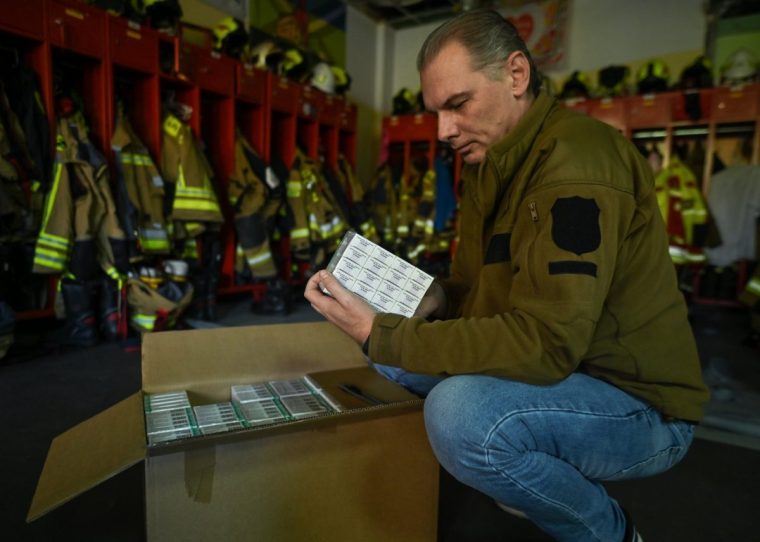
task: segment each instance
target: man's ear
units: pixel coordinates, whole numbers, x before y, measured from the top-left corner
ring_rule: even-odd
[[[530,81],[531,69],[529,61],[523,52],[519,51],[513,51],[506,60],[506,66],[507,72],[511,79],[511,90],[516,98],[522,97],[528,90]]]

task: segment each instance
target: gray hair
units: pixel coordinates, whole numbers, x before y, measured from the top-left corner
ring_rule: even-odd
[[[417,69],[421,72],[448,43],[456,41],[461,44],[470,54],[473,70],[484,72],[491,80],[500,80],[502,76],[502,65],[512,52],[520,51],[527,57],[530,67],[530,89],[535,97],[540,93],[542,78],[524,42],[513,25],[500,14],[492,10],[477,9],[463,13],[442,24],[427,37],[417,56]]]

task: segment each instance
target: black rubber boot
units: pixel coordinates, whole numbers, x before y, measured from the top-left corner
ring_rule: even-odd
[[[251,307],[253,313],[265,315],[279,315],[284,316],[290,313],[292,306],[292,294],[291,287],[283,279],[277,278],[269,281],[263,299],[259,302],[254,302]]]
[[[118,283],[109,277],[103,276],[100,281],[99,304],[99,325],[101,333],[104,339],[108,341],[115,341],[119,339],[119,302],[120,292],[118,287]]]
[[[64,344],[75,346],[92,346],[97,344],[96,320],[94,306],[94,289],[81,282],[64,279],[61,283],[61,289],[66,315],[66,326],[62,340]]]
[[[204,255],[203,260],[205,279],[205,303],[203,313],[203,319],[212,322],[217,320],[217,293],[220,276],[220,269],[222,253],[220,241],[217,234],[210,234],[205,237],[203,243],[203,249]]]

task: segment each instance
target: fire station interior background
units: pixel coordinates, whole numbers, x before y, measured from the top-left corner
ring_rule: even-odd
[[[542,70],[565,105],[610,122],[635,141],[659,169],[679,161],[697,165],[677,189],[666,182],[663,189],[670,199],[663,205],[664,218],[674,218],[674,263],[686,300],[712,398],[689,456],[669,473],[650,479],[608,484],[606,488],[626,505],[647,540],[742,541],[759,540],[755,518],[760,495],[760,331],[759,274],[752,275],[760,250],[735,261],[711,263],[709,245],[696,241],[708,226],[676,212],[690,207],[710,211],[713,174],[741,163],[760,165],[760,4],[738,0],[538,0],[490,2],[442,0],[257,1],[181,0],[183,36],[178,42],[166,32],[159,41],[163,57],[195,34],[210,38],[192,41],[199,59],[215,44],[213,25],[231,16],[268,33],[294,36],[293,25],[319,39],[303,42],[302,55],[312,47],[333,67],[329,85],[322,88],[312,74],[296,76],[265,62],[270,89],[287,89],[289,74],[323,107],[333,107],[334,119],[321,120],[309,107],[262,105],[255,89],[245,96],[240,81],[261,76],[238,66],[235,93],[240,120],[271,130],[243,129],[252,149],[285,180],[297,149],[308,159],[336,164],[345,157],[338,183],[366,193],[364,200],[347,202],[375,219],[382,216],[378,164],[389,163],[423,186],[424,169],[419,164],[448,154],[435,144],[435,122],[419,110],[415,55],[423,39],[442,20],[461,9],[488,5],[504,10],[529,37],[528,43],[542,60]],[[120,298],[117,336],[77,342],[77,324],[57,317],[63,302],[55,275],[35,275],[34,286],[45,291],[35,307],[15,306],[7,298],[0,323],[0,470],[3,482],[0,535],[5,540],[143,540],[142,465],[133,467],[30,525],[24,520],[51,438],[140,389],[140,333],[151,332],[125,312],[126,298]],[[302,285],[315,265],[324,265],[330,249],[297,254],[287,231],[267,229],[276,276],[256,275],[254,256],[263,254],[248,247],[248,276],[241,280],[235,243],[239,210],[224,203],[220,276],[208,278],[200,311],[194,302],[149,317],[154,330],[317,321],[321,319],[301,298]],[[65,115],[59,98],[65,79],[51,73],[78,73],[86,99],[63,102],[91,113],[101,98],[86,95],[86,84],[98,75],[88,53],[77,53],[53,16],[42,24],[43,11],[31,12],[29,6],[89,13],[80,0],[5,0],[0,11],[0,68],[27,61],[42,78],[41,107]],[[439,541],[548,540],[527,522],[502,513],[488,498],[464,487],[442,472],[439,508]],[[216,94],[182,77],[183,64],[174,57],[173,73],[161,75],[161,99],[194,102],[206,120],[191,125],[196,137],[220,129],[215,117],[229,114]],[[453,247],[444,223],[434,240],[449,243],[435,257],[430,236],[420,257],[407,243],[402,254],[434,273],[444,273]],[[161,129],[157,107],[145,106],[145,119],[131,111],[131,119],[158,167]],[[90,118],[93,141],[107,157],[111,187],[117,177],[111,139],[112,118]],[[216,182],[229,187],[214,159],[232,160],[234,136],[206,142]],[[760,188],[748,186],[727,213],[760,218]],[[133,277],[149,289],[186,268],[169,266],[154,272],[132,269]],[[6,190],[18,178],[3,167],[24,168],[3,139],[0,187]],[[114,82],[141,97],[139,70],[114,66]],[[682,85],[684,70],[703,75],[705,65],[712,79],[706,84]],[[446,179],[455,195],[459,163],[448,155]],[[309,134],[286,146],[291,127]],[[2,281],[19,281],[3,259]],[[271,107],[271,122],[258,124],[256,114]],[[376,223],[373,235],[402,236]],[[16,240],[3,228],[0,246],[10,247]],[[606,67],[612,80],[605,88],[597,78]],[[352,213],[342,217],[356,229],[363,223]],[[26,186],[19,201],[30,203],[34,192]],[[347,90],[336,88],[346,73],[351,77]],[[198,259],[214,242],[205,237]],[[118,9],[133,2],[102,2]],[[280,58],[291,42],[279,41]],[[733,114],[720,118],[724,102]],[[4,138],[12,131],[3,115]],[[53,144],[46,162],[52,169]],[[140,32],[140,26],[125,27],[127,32]],[[281,195],[289,206],[297,200]],[[636,86],[644,79],[655,86]]]

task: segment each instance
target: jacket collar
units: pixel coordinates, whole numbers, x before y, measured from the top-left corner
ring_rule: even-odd
[[[479,185],[475,191],[477,204],[483,210],[483,206],[496,206],[501,200],[507,188],[515,175],[524,162],[547,117],[557,106],[556,99],[541,92],[524,116],[512,130],[487,150],[485,160],[479,165]]]

